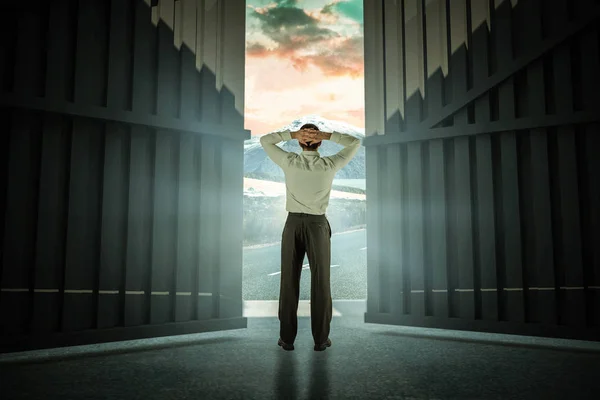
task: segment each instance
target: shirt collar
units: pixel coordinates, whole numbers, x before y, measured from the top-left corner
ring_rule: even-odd
[[[317,151],[310,151],[304,150],[303,149],[302,154],[307,155],[319,155],[319,152]]]

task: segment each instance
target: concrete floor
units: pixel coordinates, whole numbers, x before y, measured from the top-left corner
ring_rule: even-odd
[[[3,400],[26,399],[325,399],[598,399],[600,395],[600,343],[579,342],[514,336],[364,324],[360,315],[350,313],[338,306],[344,316],[334,318],[331,336],[333,346],[323,352],[313,352],[309,318],[300,318],[295,352],[286,352],[277,347],[278,323],[277,318],[250,318],[247,329],[32,352],[0,355],[0,396]]]

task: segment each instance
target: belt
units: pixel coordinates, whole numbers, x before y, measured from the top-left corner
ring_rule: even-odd
[[[313,214],[303,213],[289,212],[289,215],[298,216],[309,216],[313,217],[318,216],[324,216],[327,214]]]

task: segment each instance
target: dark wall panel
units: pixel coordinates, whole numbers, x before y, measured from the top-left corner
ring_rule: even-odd
[[[22,14],[18,17],[14,67],[14,74],[13,91],[22,96],[41,96],[44,94],[45,64],[44,50],[46,30],[47,23],[42,13],[30,14]]]
[[[489,54],[490,36],[486,20],[480,26],[475,26],[475,22],[480,20],[481,17],[488,14],[489,1],[471,1],[470,23],[471,29],[469,33],[471,46],[469,53],[469,65],[471,80],[471,87],[476,88],[480,87],[484,85],[489,75],[490,65]],[[475,101],[473,106],[474,116],[474,122],[486,122],[491,120],[490,96],[489,93],[486,93]]]
[[[457,254],[458,251],[456,234],[457,230],[456,226],[455,207],[456,198],[455,189],[455,175],[456,169],[454,168],[455,158],[455,149],[453,140],[445,140],[443,149],[445,162],[444,175],[445,184],[446,214],[447,268],[447,281],[448,289],[447,296],[449,312],[447,317],[456,317],[460,314],[456,288],[459,288]]]
[[[390,272],[393,261],[389,252],[389,248],[395,245],[397,240],[401,240],[401,238],[394,238],[391,234],[392,227],[387,217],[390,215],[393,210],[392,200],[389,192],[382,187],[380,196],[380,208],[382,217],[380,223],[380,227],[382,234],[379,245],[381,246],[380,270],[379,289],[379,298],[380,302],[379,307],[380,311],[388,313],[391,312],[390,306],[391,300],[391,291],[393,290],[390,286]],[[381,167],[388,165],[387,158],[387,152],[383,151],[379,158],[381,173],[382,184],[388,183],[390,177],[389,170]]]
[[[553,251],[554,245],[552,234],[550,175],[548,159],[548,151],[547,136],[545,130],[534,130],[528,133],[523,133],[520,142],[520,152],[522,169],[521,186],[522,194],[523,218],[524,263],[526,267],[525,280],[529,289],[527,295],[527,318],[529,322],[556,324],[556,300]]]
[[[154,162],[154,134],[147,128],[134,126],[131,133],[129,174],[130,180],[128,197],[127,236],[127,251],[125,285],[125,301],[124,322],[125,326],[141,325],[149,321],[150,272],[153,224]]]
[[[196,57],[184,43],[180,52],[181,60],[181,75],[180,102],[180,110],[179,114],[182,119],[189,120],[200,120],[201,84],[200,74],[196,71]]]
[[[581,84],[581,101],[582,109],[587,110],[600,110],[600,96],[597,95],[600,91],[600,76],[597,71],[600,71],[600,24],[595,24],[583,33],[579,42],[579,51],[577,55],[580,75],[578,73]]]
[[[177,222],[177,174],[179,163],[179,144],[178,137],[168,132],[159,130],[156,134],[155,145],[153,198],[154,196],[153,213],[151,280],[151,314],[150,323],[162,323],[170,321],[172,317],[174,294],[172,290],[174,286],[174,260],[176,260]]]
[[[3,250],[2,287],[0,294],[1,329],[8,334],[19,334],[27,331],[29,322],[29,310],[32,305],[30,292],[35,256],[31,249],[34,248],[38,239],[36,234],[38,207],[40,162],[41,140],[40,129],[42,122],[39,115],[27,112],[15,112],[12,116],[8,157],[6,201]]]
[[[130,136],[129,127],[114,123],[108,123],[106,129],[105,145],[103,165],[103,191],[100,248],[100,259],[98,305],[98,319],[97,323],[99,328],[120,326],[123,319],[122,310],[123,305],[122,298],[119,294],[124,288],[124,283],[127,249],[127,229],[129,172],[130,158]]]
[[[450,83],[451,87],[451,98],[455,101],[464,97],[468,89],[468,58],[466,45],[462,45],[458,50],[451,55],[449,65],[449,78],[447,79]],[[463,125],[468,123],[468,110],[465,108],[457,112],[453,117],[453,123],[456,125]],[[452,12],[463,12],[460,9],[456,10],[452,9]]]
[[[402,230],[403,226],[400,212],[392,206],[404,197],[404,186],[402,181],[398,179],[393,179],[394,175],[401,170],[402,164],[401,154],[401,145],[391,145],[386,149],[387,165],[386,175],[389,177],[386,181],[387,189],[388,208],[389,212],[385,212],[386,218],[380,222],[387,225],[386,234],[383,236],[387,241],[384,247],[387,255],[387,261],[389,268],[389,278],[387,282],[388,290],[390,294],[390,312],[395,315],[404,314],[403,271],[409,266],[404,262],[406,250],[404,246],[406,233]]]
[[[161,19],[158,25],[158,52],[157,56],[158,60],[157,112],[160,115],[178,117],[179,112],[180,66],[180,55],[178,50],[174,47],[173,40],[173,34],[171,26],[174,26],[174,0],[162,0],[158,8]]]
[[[0,210],[4,210],[0,214],[0,249],[1,253],[0,258],[0,288],[4,288],[2,281],[4,276],[4,264],[6,260],[4,256],[6,243],[4,239],[7,232],[6,217],[7,217],[6,212],[8,185],[9,150],[10,142],[10,134],[5,134],[1,142],[0,151]],[[4,109],[0,108],[0,122],[4,125],[8,132],[10,132],[12,128],[12,119],[8,109]],[[3,291],[0,289],[0,310],[4,310],[2,303],[3,299]]]
[[[58,115],[45,115],[41,138],[41,150],[37,228],[37,236],[44,239],[36,241],[35,252],[35,264],[33,306],[33,312],[31,329],[40,332],[58,331],[60,320],[61,296],[60,289],[63,285],[63,277],[65,261],[65,240],[66,230],[68,189],[70,165],[71,125],[70,120]]]
[[[108,27],[109,15],[109,2],[102,0],[89,0],[83,5],[80,1],[77,17],[77,32],[75,62],[74,97],[74,101],[78,103],[99,106],[106,106],[107,66],[109,42],[109,31]]]
[[[366,185],[367,190],[370,194],[367,198],[367,249],[369,249],[367,256],[367,277],[368,281],[367,300],[367,312],[374,313],[379,313],[380,284],[379,273],[380,258],[379,254],[381,253],[380,242],[383,239],[380,225],[381,217],[380,201],[379,196],[381,184],[380,179],[381,173],[379,163],[379,155],[380,149],[376,147],[366,149]]]
[[[101,214],[103,187],[103,161],[105,126],[99,122],[76,118],[73,122],[73,132],[70,151],[69,199],[67,215],[66,253],[63,308],[62,312],[63,330],[68,331],[96,328],[98,277],[99,265]]]
[[[555,224],[555,258],[557,266],[559,293],[560,323],[579,327],[585,325],[585,307],[583,287],[583,271],[581,253],[581,234],[579,206],[579,194],[575,134],[573,127],[559,127],[553,137],[554,142],[553,157],[554,195],[553,200],[555,211],[553,223]]]
[[[156,114],[157,66],[157,40],[158,34],[156,28],[147,22],[151,20],[151,10],[143,1],[135,1],[134,24],[133,65],[132,100],[132,111],[146,114]]]
[[[453,287],[458,304],[458,317],[474,319],[475,306],[474,299],[474,270],[472,224],[472,214],[471,199],[472,195],[471,182],[469,137],[461,137],[454,140],[454,165],[450,167],[455,169],[454,176],[454,207],[455,229],[454,233],[456,248],[456,267],[458,275],[458,286]]]
[[[407,173],[407,190],[406,194],[407,198],[408,218],[406,221],[408,232],[408,264],[410,271],[410,313],[414,315],[421,316],[425,316],[425,289],[424,236],[423,183],[423,166],[422,168],[423,149],[421,143],[410,143],[406,149],[408,166]]]
[[[0,93],[12,91],[14,83],[14,64],[16,49],[16,39],[18,32],[18,20],[15,18],[5,19],[3,27],[4,33],[0,38]]]
[[[501,180],[501,189],[500,208],[501,220],[498,226],[502,232],[503,238],[502,243],[504,279],[500,282],[503,300],[502,318],[507,321],[524,322],[524,302],[522,254],[522,246],[520,222],[521,214],[519,198],[518,167],[516,136],[515,132],[502,133],[499,139],[500,155],[499,165]]]
[[[198,261],[198,253],[194,251],[198,244],[199,206],[200,202],[198,186],[199,175],[200,171],[195,162],[195,138],[191,134],[181,135],[179,144],[178,187],[177,222],[177,246],[175,280],[175,321],[186,321],[194,319],[193,310],[194,304],[192,300],[197,298],[194,272]]]
[[[50,8],[49,13],[48,29],[46,33],[46,45],[47,49],[46,56],[46,70],[45,95],[49,100],[58,101],[73,100],[73,78],[75,62],[76,39],[77,29],[76,17],[77,13],[77,0],[55,2]]]
[[[594,327],[600,327],[600,245],[600,207],[595,206],[600,204],[600,160],[597,156],[597,150],[600,146],[600,124],[595,124],[582,128],[580,146],[581,173],[584,177],[582,194],[582,220],[583,224],[582,237],[584,241],[585,256],[584,263],[587,272],[585,278],[587,288],[588,324]]]
[[[234,266],[241,266],[243,261],[241,252],[231,249],[241,249],[243,245],[243,233],[238,222],[243,220],[243,197],[238,195],[243,191],[243,175],[235,172],[243,170],[243,142],[221,139],[220,144],[222,151],[219,155],[221,189],[220,194],[219,222],[217,225],[221,227],[218,248],[219,252],[218,287],[218,292],[221,296],[219,306],[219,318],[232,318],[242,313],[243,305],[241,297],[242,287],[242,269]]]
[[[476,191],[472,194],[476,199],[476,213],[474,217],[476,221],[474,229],[476,244],[475,250],[479,281],[479,292],[474,294],[480,296],[480,319],[493,321],[498,320],[498,294],[497,267],[496,226],[495,211],[496,207],[494,195],[493,152],[493,143],[490,135],[482,135],[475,138],[475,167],[472,173],[472,181],[475,181]]]
[[[198,319],[208,319],[217,315],[215,310],[218,305],[218,294],[215,290],[218,259],[214,250],[218,244],[216,239],[220,236],[219,228],[215,228],[219,210],[219,186],[218,175],[220,170],[217,166],[216,152],[217,144],[215,138],[203,137],[201,141],[197,141],[196,153],[201,175],[199,184],[200,188],[200,198],[198,256],[199,267],[198,280]]]
[[[494,13],[494,19],[492,23],[494,27],[493,31],[495,54],[495,60],[494,70],[499,72],[508,68],[513,61],[514,56],[512,47],[514,42],[511,20],[512,13],[510,1],[504,0],[496,9]],[[514,77],[511,76],[497,87],[498,107],[498,119],[501,121],[509,121],[515,118],[515,98]]]
[[[106,106],[112,108],[119,110],[131,110],[132,104],[132,73],[133,62],[134,24],[131,22],[134,21],[135,3],[133,0],[110,0],[110,14],[109,35]]]
[[[432,269],[432,316],[445,318],[449,316],[448,299],[448,279],[447,272],[448,268],[447,255],[448,250],[447,229],[446,189],[447,183],[444,172],[446,166],[445,162],[444,143],[440,140],[429,142],[429,190],[429,220],[427,241],[429,245],[428,253]]]

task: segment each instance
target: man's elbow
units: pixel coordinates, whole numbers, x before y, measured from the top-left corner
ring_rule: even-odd
[[[263,148],[266,148],[267,147],[269,143],[266,137],[267,136],[262,136],[260,139],[260,143]]]

